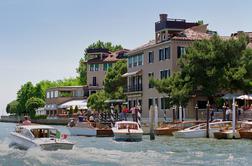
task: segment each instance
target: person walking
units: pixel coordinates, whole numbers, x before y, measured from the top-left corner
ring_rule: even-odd
[[[228,107],[226,111],[226,120],[229,121],[230,119],[231,109]]]

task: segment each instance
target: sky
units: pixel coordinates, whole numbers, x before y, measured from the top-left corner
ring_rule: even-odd
[[[76,69],[86,47],[94,42],[98,40],[119,44],[128,49],[132,49],[149,41],[154,38],[154,23],[159,20],[159,13],[167,13],[169,18],[182,18],[188,21],[195,21],[202,20],[209,25],[209,29],[217,31],[221,35],[229,35],[234,32],[242,30],[245,31],[252,31],[252,12],[251,8],[252,4],[251,0],[232,0],[175,0],[74,0],[0,0],[0,115],[5,114],[6,104],[16,99],[16,93],[21,86],[29,80],[35,84],[41,80],[55,80],[77,76]]]

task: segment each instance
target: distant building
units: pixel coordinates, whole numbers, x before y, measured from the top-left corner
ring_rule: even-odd
[[[46,113],[49,117],[54,117],[59,115],[60,114],[65,114],[67,108],[62,108],[60,107],[61,105],[70,101],[74,101],[85,100],[84,86],[62,86],[64,87],[59,87],[51,88],[47,89],[46,94],[46,103],[45,107]],[[75,106],[73,104],[73,110]]]
[[[126,53],[129,51],[125,49],[110,53],[107,49],[101,48],[97,48],[99,49],[89,49],[88,48],[87,53],[89,57],[89,60],[86,61],[87,67],[87,85],[86,90],[87,88],[88,92],[89,95],[96,92],[97,91],[103,89],[103,86],[106,73],[110,67],[112,67],[114,63],[115,63],[120,60],[122,60],[126,58]]]
[[[183,19],[172,19],[167,17],[167,14],[160,14],[160,21],[155,23],[155,40],[152,40],[145,44],[132,50],[127,53],[128,57],[127,61],[128,63],[128,72],[122,75],[128,79],[127,87],[125,94],[127,95],[129,107],[136,106],[138,102],[142,107],[143,113],[142,117],[148,117],[148,111],[151,105],[157,105],[159,109],[159,115],[161,118],[164,114],[164,111],[169,109],[167,106],[167,96],[164,94],[160,94],[149,82],[150,78],[153,77],[156,79],[163,79],[171,76],[174,72],[179,70],[178,60],[185,54],[186,47],[190,46],[193,41],[197,40],[208,39],[211,35],[207,33],[207,25],[200,25],[194,22],[187,22]],[[186,113],[183,113],[188,117],[194,117],[194,112],[190,112],[190,110],[193,111],[196,103],[198,103],[199,107],[206,107],[206,98],[197,97],[197,99],[192,100],[188,105]],[[172,111],[169,111],[170,116]]]

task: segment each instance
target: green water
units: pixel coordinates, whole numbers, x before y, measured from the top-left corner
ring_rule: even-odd
[[[252,149],[252,140],[229,140],[203,139],[176,139],[173,137],[156,137],[156,141],[150,141],[148,136],[144,136],[142,142],[131,143],[129,142],[116,142],[111,138],[79,137],[69,137],[69,140],[76,144],[73,150],[69,151],[65,151],[63,150],[50,152],[41,150],[36,148],[24,151],[8,147],[9,140],[8,138],[9,132],[13,130],[16,124],[6,123],[0,123],[0,166],[20,166],[24,165],[31,166],[56,166],[99,165],[140,165],[150,166],[173,165],[200,165],[204,166],[208,165],[212,166],[216,165],[225,166],[236,166],[251,165],[252,163],[252,157],[251,153]],[[63,133],[68,133],[67,129],[62,126],[57,126]]]

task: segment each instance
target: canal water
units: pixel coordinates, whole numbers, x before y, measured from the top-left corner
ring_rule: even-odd
[[[76,144],[73,150],[69,151],[62,150],[56,151],[42,151],[36,148],[25,151],[8,147],[9,141],[8,135],[14,128],[16,124],[8,123],[0,123],[0,166],[20,166],[24,165],[31,166],[84,166],[109,165],[107,166],[120,165],[159,166],[170,165],[174,166],[187,165],[196,165],[213,166],[217,165],[226,166],[240,166],[251,165],[252,161],[252,140],[224,140],[208,139],[204,138],[200,139],[177,139],[168,136],[156,137],[156,141],[150,141],[148,136],[144,136],[142,142],[137,142],[133,143],[129,142],[116,142],[110,137],[105,138],[83,137],[69,137],[69,139]],[[68,133],[67,129],[62,126],[56,126],[62,133]]]

